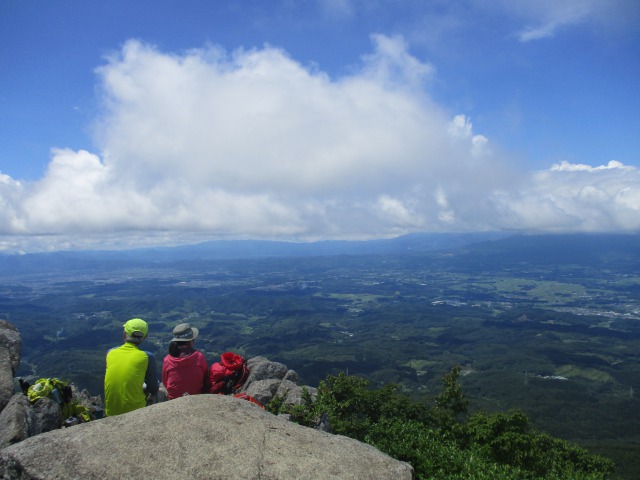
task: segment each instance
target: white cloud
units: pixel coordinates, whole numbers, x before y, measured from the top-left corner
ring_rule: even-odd
[[[535,231],[568,232],[576,231],[589,232],[638,231],[640,227],[640,172],[637,168],[625,166],[618,161],[611,161],[607,165],[592,167],[587,165],[564,163],[553,165],[550,169],[532,174],[528,185],[522,186],[518,193],[514,192],[507,196],[499,194],[494,197],[504,217],[496,223],[496,227],[512,228]]]
[[[31,225],[38,225],[38,229],[47,233],[60,233],[70,228],[82,230],[105,224],[104,213],[109,210],[108,205],[115,199],[109,195],[108,180],[108,170],[97,156],[86,151],[54,150],[52,159],[44,178],[30,189],[23,203],[27,222]],[[97,212],[102,212],[102,214],[93,215]]]
[[[101,153],[55,149],[43,179],[24,185],[0,173],[0,249],[14,249],[96,247],[102,241],[111,246],[156,242],[163,243],[224,236],[299,239],[382,237],[416,231],[468,231],[500,229],[538,231],[637,230],[640,226],[640,177],[637,169],[613,161],[602,167],[561,162],[542,172],[518,175],[503,153],[484,136],[476,133],[467,115],[451,115],[425,95],[425,85],[435,74],[433,67],[412,57],[401,37],[373,36],[374,49],[350,75],[335,79],[320,70],[306,68],[277,47],[227,52],[214,46],[179,54],[167,54],[149,45],[131,40],[98,71],[105,110],[94,126]]]
[[[3,225],[1,233],[17,234],[26,233],[20,213],[20,204],[23,193],[23,185],[19,182],[12,179],[11,177],[0,172],[0,225]]]
[[[401,199],[391,197],[387,195],[381,195],[376,206],[379,214],[384,220],[389,222],[393,225],[400,228],[420,228],[425,226],[419,212],[414,211],[412,207],[404,203]]]
[[[435,197],[436,203],[439,209],[438,214],[438,219],[446,224],[453,224],[455,220],[455,211],[451,207],[449,200],[445,192],[442,188],[438,188],[435,193]]]
[[[635,170],[631,167],[625,167],[622,163],[618,161],[612,160],[605,165],[594,167],[588,165],[582,164],[572,164],[566,161],[563,161],[558,164],[553,164],[550,171],[587,171],[592,172],[601,170],[620,169],[626,169],[630,171]]]
[[[449,135],[454,139],[464,142],[470,142],[470,151],[473,156],[480,156],[488,153],[488,138],[482,135],[474,135],[471,120],[464,115],[460,114],[455,116],[449,124],[448,131]]]
[[[378,34],[371,36],[376,48],[373,54],[364,57],[366,64],[364,73],[381,85],[390,84],[397,87],[406,84],[411,87],[419,87],[423,81],[429,79],[435,75],[435,67],[420,61],[407,52],[408,46],[402,37],[398,36],[392,37]]]
[[[121,55],[100,70],[109,108],[108,116],[101,124],[101,136],[107,163],[138,177],[172,176],[182,178],[193,184],[239,192],[335,193],[354,183],[365,172],[370,188],[378,188],[387,181],[381,169],[390,168],[388,157],[393,152],[402,163],[418,162],[419,149],[431,151],[438,142],[441,111],[424,109],[415,92],[389,86],[379,72],[394,64],[398,75],[406,74],[412,82],[420,68],[403,48],[393,49],[394,40],[379,41],[375,59],[368,58],[363,72],[333,81],[324,74],[307,70],[280,50],[269,47],[260,50],[238,51],[229,56],[216,49],[194,51],[182,57],[172,57],[140,43],[128,42]],[[380,66],[373,74],[373,64]]]
[[[523,42],[552,37],[560,30],[565,28],[582,25],[589,25],[610,30],[620,28],[639,16],[640,4],[635,0],[503,0],[499,2],[482,2],[483,7],[491,9],[500,8],[506,13],[524,22],[524,26],[515,33],[516,37]]]
[[[553,36],[558,29],[570,25],[580,24],[588,20],[599,8],[600,1],[596,0],[567,0],[561,1],[556,0],[552,1],[545,1],[529,2],[523,11],[528,13],[528,17],[536,23],[532,26],[527,26],[518,33],[518,38],[524,42]]]

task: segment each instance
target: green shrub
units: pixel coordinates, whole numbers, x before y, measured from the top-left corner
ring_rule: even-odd
[[[457,366],[443,377],[443,391],[435,397],[434,404],[430,406],[414,401],[399,393],[395,385],[387,385],[379,389],[370,389],[368,381],[362,378],[341,373],[336,376],[330,375],[320,383],[315,401],[307,391],[302,405],[284,406],[281,398],[273,399],[266,408],[273,413],[289,413],[294,421],[307,426],[314,426],[322,414],[328,416],[332,432],[366,442],[395,458],[410,463],[414,468],[417,479],[489,479],[493,480],[602,479],[609,478],[613,472],[613,461],[591,454],[582,448],[533,429],[527,416],[521,411],[493,414],[476,413],[465,419],[468,402],[457,381],[461,367]]]
[[[420,422],[395,419],[386,419],[378,424],[373,426],[363,440],[372,445],[396,459],[408,462],[413,466],[418,480],[425,479],[467,479],[518,480],[523,478],[523,474],[518,469],[488,461],[474,451],[460,449],[456,442],[443,438],[439,431],[430,429]]]
[[[515,466],[544,478],[586,478],[586,475],[591,475],[595,478],[605,478],[613,473],[614,467],[613,461],[591,454],[583,448],[533,429],[527,415],[518,410],[507,413],[500,413],[489,415],[478,413],[471,416],[465,426],[466,435],[471,445],[481,448],[489,458],[498,463]]]

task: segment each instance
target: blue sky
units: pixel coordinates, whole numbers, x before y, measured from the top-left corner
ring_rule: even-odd
[[[0,251],[23,252],[51,249],[107,248],[180,243],[218,238],[262,238],[292,240],[379,238],[420,231],[637,232],[640,228],[640,65],[640,3],[634,0],[545,0],[393,1],[389,0],[175,1],[0,0]]]

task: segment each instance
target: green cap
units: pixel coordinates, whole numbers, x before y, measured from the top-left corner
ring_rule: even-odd
[[[134,337],[146,337],[148,332],[148,327],[147,323],[143,320],[138,318],[134,318],[127,321],[124,325],[124,329],[127,335]]]

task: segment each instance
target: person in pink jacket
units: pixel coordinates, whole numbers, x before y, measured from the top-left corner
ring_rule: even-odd
[[[194,342],[199,333],[197,328],[191,326],[187,323],[182,323],[173,328],[173,338],[169,347],[169,354],[164,358],[162,372],[162,381],[167,390],[169,400],[188,395],[193,395],[208,392],[209,387],[208,370],[205,356],[199,351],[193,348]]]

